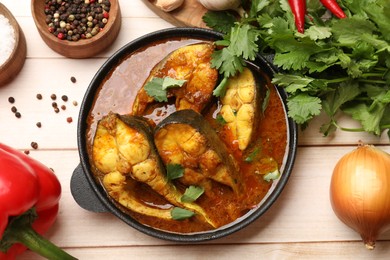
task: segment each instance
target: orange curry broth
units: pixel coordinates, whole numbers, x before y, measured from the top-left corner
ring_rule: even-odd
[[[244,188],[243,192],[237,196],[229,187],[214,182],[212,190],[201,196],[196,202],[221,226],[228,224],[249,211],[256,208],[266,195],[273,183],[263,181],[263,174],[272,171],[276,161],[279,170],[283,162],[286,151],[287,137],[287,129],[285,112],[279,95],[265,74],[261,73],[265,87],[270,90],[270,100],[264,115],[257,119],[259,125],[250,146],[244,153],[239,151],[235,141],[231,140],[231,134],[214,119],[220,105],[216,99],[212,100],[213,104],[208,107],[203,115],[216,130],[220,137],[225,143],[238,162],[240,169],[241,180]],[[91,159],[92,143],[98,120],[111,111],[121,114],[131,114],[133,102],[139,89],[141,88],[153,67],[172,51],[185,45],[201,42],[201,40],[193,39],[175,39],[156,43],[124,57],[106,78],[100,87],[96,95],[95,101],[89,115],[87,141],[88,151]],[[198,232],[213,229],[213,228],[199,220],[196,216],[186,220],[178,221],[173,220],[169,221],[141,215],[133,212],[114,202],[122,210],[140,222],[158,229],[175,232],[184,233]],[[128,187],[138,199],[150,205],[161,208],[166,208],[171,206],[166,200],[143,183],[138,183],[129,179]],[[149,108],[147,117],[157,123],[175,110],[174,104],[159,104]],[[256,148],[259,152],[251,163],[245,162],[244,159]],[[92,167],[96,179],[100,183],[103,176],[96,168]],[[186,188],[178,184],[178,188],[182,190]]]

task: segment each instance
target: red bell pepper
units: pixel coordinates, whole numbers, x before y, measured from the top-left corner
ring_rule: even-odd
[[[58,213],[58,205],[61,193],[61,186],[54,172],[39,162],[19,151],[0,143],[0,259],[3,260],[13,259],[28,248],[49,259],[76,259],[65,252],[41,236],[44,233],[50,228],[55,221]]]

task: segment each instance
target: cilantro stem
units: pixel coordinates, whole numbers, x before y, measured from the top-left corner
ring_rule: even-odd
[[[326,80],[326,82],[331,83],[338,83],[346,81],[350,79],[349,77],[344,77],[342,78],[338,78],[334,79]]]
[[[369,77],[378,77],[382,78],[383,77],[383,73],[376,73],[372,72],[370,73],[364,73],[363,72],[362,77],[366,78]]]
[[[358,81],[361,82],[372,83],[379,84],[387,84],[385,81],[381,80],[372,80],[366,79],[362,79]]]
[[[334,121],[331,123],[338,128],[338,129],[349,132],[363,132],[366,130],[363,128],[351,128],[343,127],[338,124]],[[386,124],[388,125],[383,125],[379,126],[381,130],[390,129],[390,124]]]
[[[360,76],[363,79],[358,79],[359,82],[373,83],[380,84],[387,84],[387,82],[383,80],[379,80],[369,79],[366,78],[372,77],[381,78],[383,77],[383,73],[365,73]],[[329,83],[338,83],[350,80],[352,78],[348,77],[340,77],[342,78],[338,78],[326,80]]]
[[[364,128],[349,128],[343,127],[339,125],[334,121],[333,120],[333,124],[338,128],[341,130],[351,132],[361,132],[365,131]]]

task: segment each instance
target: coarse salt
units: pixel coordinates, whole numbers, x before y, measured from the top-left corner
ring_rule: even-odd
[[[0,42],[0,66],[3,65],[10,56],[15,46],[15,33],[14,29],[7,18],[4,15],[0,14],[0,34],[2,38]]]

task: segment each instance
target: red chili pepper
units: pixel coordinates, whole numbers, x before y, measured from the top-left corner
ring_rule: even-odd
[[[336,1],[337,0],[320,0],[321,3],[330,11],[336,16],[341,19],[344,18],[346,18],[346,16],[344,12],[341,8]]]
[[[303,33],[304,31],[305,18],[306,8],[306,0],[288,0],[290,7],[294,16],[296,28],[297,28],[298,32]]]
[[[0,143],[0,260],[15,259],[16,256],[26,250],[26,246],[41,255],[50,259],[76,259],[60,249],[40,235],[46,232],[52,225],[56,219],[58,211],[58,204],[61,193],[61,186],[55,174],[48,168],[39,162],[19,151]]]

